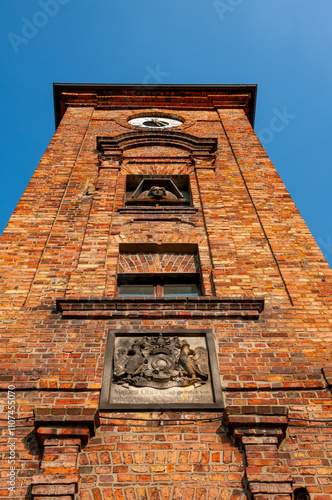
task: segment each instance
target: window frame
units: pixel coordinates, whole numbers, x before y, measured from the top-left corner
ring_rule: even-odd
[[[146,298],[161,298],[163,299],[179,297],[191,297],[188,295],[180,295],[164,296],[164,285],[175,284],[186,284],[190,285],[195,284],[197,288],[197,294],[193,297],[198,297],[203,295],[202,290],[201,273],[146,273],[147,274],[136,273],[128,274],[122,273],[118,274],[117,285],[117,297]],[[132,284],[153,285],[153,295],[120,295],[120,289],[121,285],[130,285]]]
[[[153,174],[126,174],[126,188],[124,204],[125,208],[129,209],[150,208],[155,208],[156,206],[169,209],[184,209],[193,208],[193,203],[190,182],[190,176],[187,174],[170,175],[162,174],[157,175]],[[173,190],[170,186],[169,189],[173,194],[180,194],[183,196],[175,200],[152,199],[148,201],[146,199],[132,198],[131,197],[138,189],[138,188],[145,183],[149,183],[164,187],[169,183],[175,188]]]

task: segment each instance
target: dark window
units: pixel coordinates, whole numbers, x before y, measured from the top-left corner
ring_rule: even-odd
[[[150,206],[155,207],[156,205],[165,206],[191,206],[191,198],[189,190],[189,179],[188,175],[151,176],[145,175],[127,175],[126,186],[126,206]]]
[[[172,284],[164,284],[163,287],[164,296],[166,297],[185,296],[198,296],[198,291],[197,284],[181,283],[176,283]]]
[[[195,297],[201,295],[200,291],[201,289],[199,281],[200,277],[199,274],[193,273],[188,274],[172,275],[134,275],[118,275],[118,295],[121,297]]]
[[[294,500],[310,500],[310,497],[307,489],[302,487],[294,490]]]
[[[150,284],[120,284],[119,287],[119,296],[127,296],[131,297],[136,296],[154,296],[154,286]]]

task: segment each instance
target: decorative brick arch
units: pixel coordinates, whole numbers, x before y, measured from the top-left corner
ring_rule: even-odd
[[[131,485],[127,484],[121,488],[119,482],[116,486],[103,488],[98,487],[82,490],[78,498],[79,500],[101,499],[103,494],[103,498],[113,500],[171,500],[169,499],[178,500],[221,500],[234,498],[238,498],[241,494],[241,490],[234,488],[230,488],[226,489],[220,486],[202,485],[195,485],[195,483],[175,485],[176,483],[171,485],[162,483],[146,486],[145,484]]]
[[[161,145],[162,146],[171,146],[186,150],[196,156],[210,157],[217,149],[217,138],[201,138],[183,132],[163,130],[164,131],[147,130],[133,131],[117,135],[113,137],[109,136],[103,136],[97,137],[97,148],[105,158],[122,155],[125,150],[141,147]]]
[[[170,234],[164,235],[162,239],[158,240],[158,245],[165,244],[177,244],[181,243],[184,245],[194,245],[196,244],[202,246],[207,244],[206,236],[204,234],[196,232],[195,234],[189,234],[181,239],[179,236],[179,241],[175,241],[174,234]],[[129,231],[128,232],[120,235],[116,235],[111,238],[111,244],[151,244],[151,239],[147,235],[143,233],[138,235]]]

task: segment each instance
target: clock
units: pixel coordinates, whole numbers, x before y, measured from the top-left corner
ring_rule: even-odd
[[[142,116],[144,117],[134,118],[129,120],[129,124],[137,127],[149,129],[157,130],[174,127],[181,125],[182,121],[174,119],[162,117],[150,116]]]

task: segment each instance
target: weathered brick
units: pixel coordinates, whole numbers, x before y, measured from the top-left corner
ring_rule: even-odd
[[[81,500],[244,500],[243,480],[246,476],[254,500],[290,500],[290,486],[308,486],[312,500],[327,500],[331,494],[331,350],[331,271],[252,128],[253,87],[162,87],[150,88],[103,88],[70,86],[58,96],[62,120],[0,240],[1,278],[0,330],[2,335],[1,402],[6,418],[8,385],[15,384],[17,415],[28,420],[17,421],[17,463],[25,465],[17,470],[18,496],[29,499],[31,483],[33,497],[73,497],[78,486]],[[121,329],[138,330],[213,329],[227,414],[225,421],[212,421],[216,413],[175,411],[162,414],[162,420],[172,419],[172,425],[158,424],[160,413],[101,413],[102,426],[94,433],[99,424],[97,413],[107,332]],[[203,296],[193,300],[118,300],[117,295],[117,272],[186,273],[200,272]],[[192,206],[142,208],[125,206],[126,176],[188,176]],[[154,144],[133,142],[144,134],[127,123],[132,116],[146,112],[180,117],[183,123],[180,127],[163,131],[165,136]],[[99,160],[95,137],[123,137],[127,134],[113,158]],[[208,158],[188,146],[188,140],[217,140],[217,150]],[[150,245],[169,245],[167,252],[140,251]],[[7,433],[0,444],[7,465]],[[8,484],[0,483],[0,496],[6,498]],[[196,245],[197,254],[187,251],[188,245]],[[196,420],[196,424],[176,421],[183,418]],[[125,252],[123,245],[137,246]],[[177,253],[175,244],[183,245]],[[152,422],[134,420],[140,417]]]

